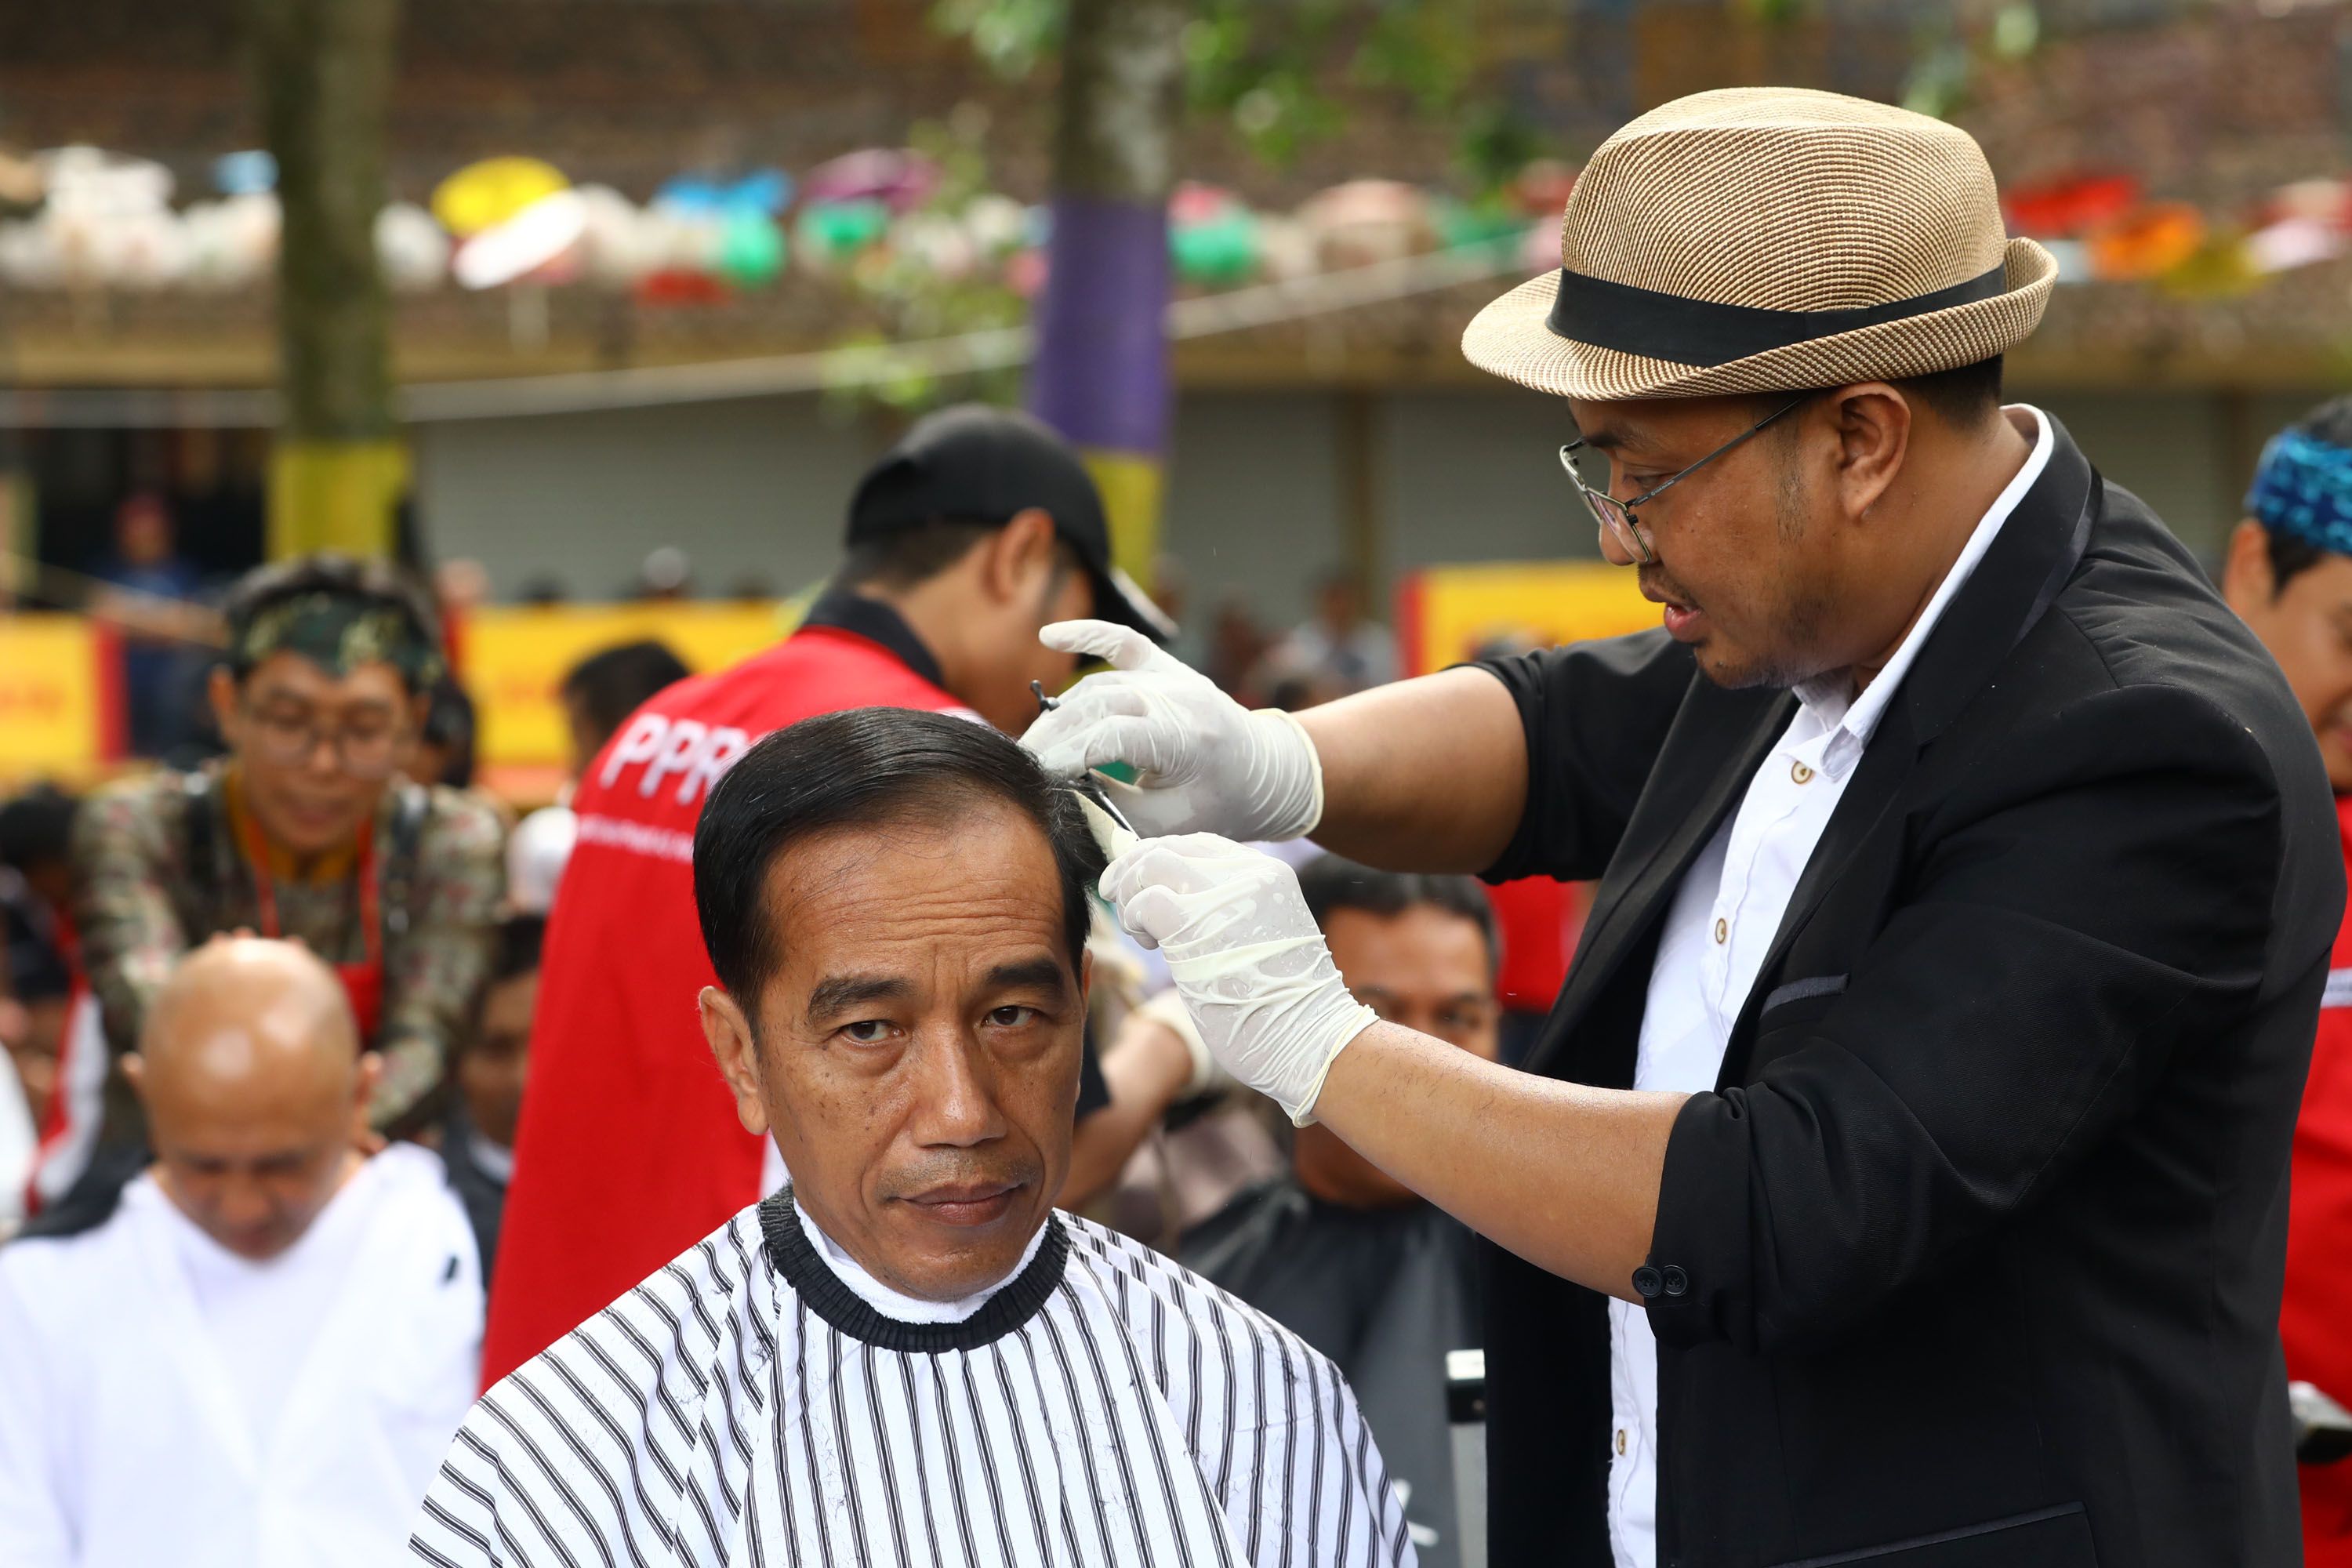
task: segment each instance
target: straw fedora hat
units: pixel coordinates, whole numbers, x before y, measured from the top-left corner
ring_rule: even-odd
[[[1780,88],[1716,90],[1679,99],[1634,120],[1601,144],[1571,190],[1563,218],[1560,269],[1494,300],[1468,325],[1462,346],[1473,364],[1540,391],[1596,401],[1801,390],[1926,374],[1991,358],[2028,335],[2040,321],[2057,273],[2055,259],[2032,240],[2007,238],[1990,170],[1977,142],[1962,130],[1909,111],[1835,93]]]

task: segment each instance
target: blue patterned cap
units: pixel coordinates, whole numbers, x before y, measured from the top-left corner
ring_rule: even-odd
[[[2268,443],[2258,465],[2246,503],[2249,513],[2266,529],[2295,537],[2316,548],[2352,555],[2352,451],[2293,429],[2280,433]]]

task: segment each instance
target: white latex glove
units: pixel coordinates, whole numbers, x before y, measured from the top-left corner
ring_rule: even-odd
[[[1378,1017],[1346,990],[1292,869],[1278,859],[1213,835],[1199,834],[1145,840],[1115,860],[1101,877],[1101,892],[1117,906],[1122,926],[1140,942],[1161,950],[1175,985],[1212,1056],[1238,1080],[1275,1100],[1300,1127],[1309,1123],[1332,1059]]]
[[[1307,835],[1319,823],[1324,804],[1321,768],[1313,743],[1294,717],[1278,710],[1246,710],[1207,679],[1133,630],[1095,619],[1049,624],[1040,635],[1046,647],[1108,660],[1113,669],[1087,677],[1032,724],[1020,742],[1050,774],[1066,779],[1115,760],[1130,763],[1140,774],[1139,787],[1108,781],[1105,786],[1131,823],[1146,837],[1208,830],[1241,839],[1284,840]]]

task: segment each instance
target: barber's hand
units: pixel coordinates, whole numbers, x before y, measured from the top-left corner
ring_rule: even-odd
[[[1277,1100],[1297,1126],[1309,1123],[1331,1061],[1347,1044],[1378,1019],[1343,984],[1290,867],[1278,859],[1209,834],[1148,839],[1110,863],[1100,880],[1101,892],[1117,906],[1121,924],[1141,942],[1160,949],[1175,984],[1212,1055],[1235,1079]]]
[[[1094,619],[1049,624],[1040,637],[1050,648],[1107,659],[1114,668],[1082,680],[1020,739],[1049,773],[1066,778],[1115,760],[1131,764],[1140,773],[1140,787],[1107,784],[1125,816],[1147,837],[1209,830],[1241,839],[1288,839],[1312,831],[1323,811],[1321,768],[1312,742],[1293,717],[1277,710],[1246,710],[1209,680],[1133,630]]]

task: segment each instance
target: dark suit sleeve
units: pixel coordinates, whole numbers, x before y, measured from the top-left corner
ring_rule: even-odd
[[[1689,652],[1660,629],[1479,662],[1510,691],[1524,727],[1528,762],[1528,800],[1514,837],[1484,878],[1497,882],[1537,874],[1574,881],[1599,878],[1613,852],[1696,670]]]
[[[2283,849],[2282,806],[2268,763],[2247,731],[2200,696],[2146,686],[2100,692],[2019,733],[1965,785],[1911,826],[1925,859],[1880,932],[1853,964],[1846,992],[1749,1085],[1689,1100],[1669,1138],[1650,1263],[1684,1292],[1652,1298],[1649,1315],[1659,1339],[1686,1345],[1719,1339],[1759,1350],[1801,1349],[1836,1334],[2017,1215],[2146,1100],[2176,1050],[2241,1023],[2262,987]]]

